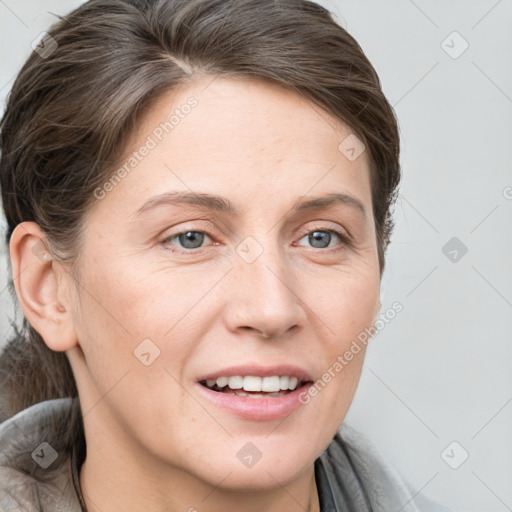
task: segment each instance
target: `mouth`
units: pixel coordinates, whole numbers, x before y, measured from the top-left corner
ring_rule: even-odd
[[[251,375],[238,375],[234,376],[221,376],[215,379],[210,379],[199,381],[201,385],[215,392],[229,394],[249,398],[257,398],[280,397],[287,395],[309,383],[309,381],[303,381],[294,376],[284,375],[278,375],[262,377]]]
[[[229,368],[200,377],[196,382],[197,389],[200,395],[215,407],[244,419],[256,421],[274,420],[286,416],[303,405],[299,397],[313,385],[313,379],[309,373],[297,367],[288,365],[265,367],[250,365]]]

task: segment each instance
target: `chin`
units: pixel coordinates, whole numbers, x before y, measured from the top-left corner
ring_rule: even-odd
[[[296,479],[302,474],[312,467],[314,459],[310,460],[293,458],[284,453],[277,457],[269,458],[265,461],[261,458],[253,467],[246,467],[239,463],[230,464],[223,461],[218,465],[223,469],[218,469],[209,473],[207,480],[214,486],[218,486],[220,480],[223,489],[227,490],[243,492],[260,491],[268,490],[287,485]]]
[[[215,487],[222,481],[222,488],[241,491],[252,491],[273,489],[277,486],[284,486],[292,482],[305,472],[311,469],[315,460],[323,450],[322,440],[312,439],[310,431],[308,436],[296,436],[272,434],[268,435],[271,430],[267,430],[266,435],[254,436],[247,435],[233,437],[215,445],[215,450],[207,449],[201,450],[195,455],[189,455],[189,460],[199,461],[200,465],[196,464],[189,465],[189,471]]]

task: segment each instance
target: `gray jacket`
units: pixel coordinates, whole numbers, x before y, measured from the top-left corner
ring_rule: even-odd
[[[82,512],[86,510],[79,487],[79,458],[74,447],[69,448],[58,438],[49,439],[50,426],[57,422],[64,430],[74,408],[80,408],[76,399],[57,399],[37,404],[23,411],[0,425],[0,512]],[[315,475],[322,512],[451,512],[440,505],[413,491],[391,466],[382,459],[370,443],[356,431],[344,423],[328,447],[315,462]]]

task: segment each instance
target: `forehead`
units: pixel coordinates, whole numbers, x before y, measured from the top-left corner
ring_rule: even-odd
[[[146,112],[127,144],[125,153],[117,168],[124,169],[123,176],[108,195],[111,201],[117,199],[134,207],[141,197],[172,191],[207,192],[228,197],[230,192],[244,196],[244,202],[259,197],[267,200],[297,200],[298,196],[354,190],[363,202],[369,198],[369,173],[367,155],[363,152],[354,159],[348,159],[343,147],[353,136],[349,127],[302,96],[280,86],[260,80],[209,76],[202,78],[191,84],[184,85],[162,94]]]
[[[292,143],[297,154],[302,154],[307,149],[324,149],[335,141],[341,141],[351,133],[350,128],[338,118],[328,113],[305,97],[282,86],[262,79],[255,79],[244,77],[203,77],[190,84],[182,85],[161,95],[146,114],[138,131],[138,135],[164,128],[164,135],[178,136],[188,134],[193,131],[204,140],[200,141],[214,151],[216,145],[225,152],[227,148],[219,144],[223,136],[229,135],[233,142],[244,143],[245,149],[251,144],[255,152],[264,150],[268,151],[279,144],[286,146],[286,142]],[[310,143],[304,147],[300,147],[293,143],[305,139]],[[166,131],[164,125],[171,120],[171,129]],[[234,154],[236,148],[232,143],[230,148]],[[167,137],[167,142],[172,143],[172,137]],[[193,137],[193,144],[197,143],[197,137]],[[189,108],[190,103],[194,103],[193,108]]]

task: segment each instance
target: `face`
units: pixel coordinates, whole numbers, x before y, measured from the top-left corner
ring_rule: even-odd
[[[374,320],[379,308],[379,270],[367,155],[349,159],[338,148],[351,129],[304,99],[280,87],[253,80],[211,77],[163,95],[146,114],[136,134],[130,140],[117,177],[96,193],[98,199],[85,218],[84,248],[79,259],[80,296],[73,301],[73,321],[81,356],[72,360],[80,391],[86,431],[108,450],[117,445],[145,464],[176,467],[213,485],[230,472],[229,485],[240,489],[285,484],[305,471],[328,445],[344,418],[355,393],[364,357],[364,348],[341,370],[333,371],[336,361]],[[331,376],[313,397],[304,393],[331,368]],[[277,391],[297,384],[298,390]]]

